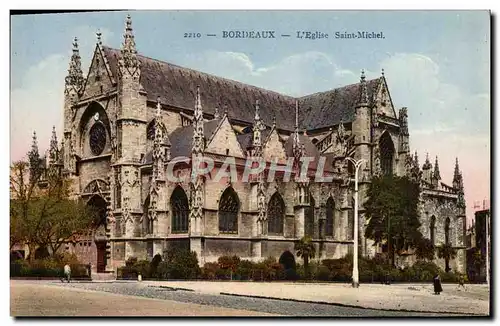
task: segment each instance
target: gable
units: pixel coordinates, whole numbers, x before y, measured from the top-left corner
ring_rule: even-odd
[[[104,94],[114,88],[114,79],[108,67],[106,59],[101,50],[99,46],[96,46],[87,77],[85,80],[85,82],[82,93],[82,99],[86,99]]]
[[[205,152],[223,155],[238,157],[245,157],[244,153],[241,147],[233,128],[226,117],[224,117],[217,128],[208,140]]]
[[[283,144],[280,140],[279,135],[274,127],[265,142],[263,150],[263,156],[266,161],[271,161],[277,157],[279,161],[286,160],[286,153]]]
[[[381,82],[380,83],[377,91],[374,98],[374,103],[378,114],[387,116],[393,118],[397,118],[397,117],[392,101],[387,84],[385,78],[381,78]]]

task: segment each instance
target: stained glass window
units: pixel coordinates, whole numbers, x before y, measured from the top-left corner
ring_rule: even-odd
[[[182,233],[188,231],[189,207],[188,200],[187,196],[182,188],[178,186],[174,190],[171,196],[170,202],[172,211],[172,232],[177,233]]]
[[[379,143],[380,155],[380,160],[381,170],[383,175],[391,175],[393,172],[393,165],[394,149],[394,145],[390,136],[387,132],[382,135]]]
[[[276,192],[271,198],[268,204],[267,214],[268,224],[268,234],[283,234],[284,219],[285,213],[285,205],[283,200],[280,194]]]
[[[238,196],[232,187],[226,189],[222,195],[219,204],[219,231],[225,233],[238,233],[238,221],[239,201]]]
[[[333,200],[334,199],[330,197],[327,201],[326,206],[326,218],[325,235],[333,237],[334,235],[334,222],[335,224],[334,213],[335,205]]]
[[[92,127],[90,130],[89,134],[90,138],[90,148],[93,154],[96,155],[100,155],[103,151],[105,147],[106,143],[106,129],[102,122],[96,122]]]
[[[306,216],[305,217],[305,234],[306,236],[310,236],[312,239],[314,236],[314,226],[315,206],[315,201],[314,199],[311,195],[309,199],[310,205],[310,207],[308,207]]]

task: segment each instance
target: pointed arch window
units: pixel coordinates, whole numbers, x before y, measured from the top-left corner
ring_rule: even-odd
[[[277,192],[273,194],[268,204],[267,214],[268,222],[268,233],[273,234],[282,235],[283,233],[285,212],[285,204],[280,194]]]
[[[184,190],[178,185],[174,190],[171,196],[170,201],[171,208],[172,212],[172,217],[171,221],[172,225],[171,228],[173,233],[184,233],[188,232],[189,206],[188,198]]]
[[[305,235],[310,237],[313,238],[314,236],[314,228],[315,208],[315,201],[313,197],[309,194],[309,201],[310,205],[307,210],[307,212],[305,218]]]
[[[143,231],[145,235],[152,235],[154,232],[154,226],[153,221],[150,217],[150,196],[148,196],[144,203],[143,210]]]
[[[450,243],[450,239],[449,235],[450,231],[450,219],[451,218],[447,217],[445,223],[445,227],[444,232],[445,230],[445,244],[449,244]]]
[[[334,235],[334,230],[335,218],[334,213],[335,209],[335,205],[334,201],[332,197],[329,197],[326,204],[326,216],[325,235],[328,236],[333,237]]]
[[[436,218],[434,215],[431,217],[430,226],[430,240],[433,246],[434,244],[435,246],[435,228]]]
[[[381,170],[383,175],[393,175],[393,161],[395,149],[394,144],[388,132],[385,132],[381,137],[379,142],[380,158],[380,164]]]
[[[238,215],[240,203],[237,195],[233,188],[229,186],[223,193],[220,199],[219,204],[219,231],[222,233],[238,233]]]

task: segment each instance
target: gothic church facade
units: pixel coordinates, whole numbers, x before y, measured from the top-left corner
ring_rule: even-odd
[[[350,252],[353,246],[353,167],[346,161],[347,157],[366,160],[360,171],[359,184],[360,193],[359,226],[361,254],[369,256],[380,250],[364,237],[364,203],[371,177],[378,174],[416,175],[422,184],[421,232],[437,244],[449,241],[458,250],[458,256],[452,263],[453,270],[464,270],[465,206],[461,173],[457,162],[451,187],[441,181],[437,158],[433,167],[428,158],[421,168],[416,155],[409,153],[408,110],[402,107],[396,115],[385,76],[367,81],[362,73],[359,83],[323,92],[296,98],[145,57],[137,53],[131,19],[127,17],[122,49],[113,49],[102,44],[99,33],[88,74],[83,76],[76,38],[65,84],[63,144],[54,150],[65,174],[73,180],[73,193],[101,209],[103,223],[87,242],[87,257],[99,272],[114,271],[130,257],[147,259],[170,248],[189,248],[197,253],[200,265],[224,255],[237,255],[243,259],[257,260],[271,256],[278,257],[287,251],[294,253],[294,242],[308,234],[316,247],[317,259],[339,258]],[[246,157],[261,157],[268,162],[275,160],[283,162],[292,157],[297,160],[305,156],[326,158],[324,173],[333,178],[331,182],[314,182],[314,174],[318,166],[312,163],[305,180],[285,182],[279,172],[270,183],[263,174],[244,183],[241,179]],[[188,162],[175,164],[172,172],[167,170],[167,163],[178,157],[201,157],[212,158],[219,168],[228,156],[236,161],[238,178],[225,177],[218,183],[202,177],[187,181],[171,182],[166,174],[191,175],[193,166]]]

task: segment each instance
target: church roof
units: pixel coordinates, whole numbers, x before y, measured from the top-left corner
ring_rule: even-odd
[[[313,144],[308,136],[303,134],[304,133],[299,133],[299,141],[302,146],[303,143],[304,147],[304,156],[309,157],[314,157],[316,161],[317,160],[321,154],[320,153],[314,144]],[[291,135],[286,141],[284,145],[286,154],[289,158],[294,156],[293,151],[293,135]]]
[[[251,131],[245,134],[237,135],[237,139],[241,146],[243,150],[247,150],[248,148],[253,146],[253,132]],[[267,128],[261,131],[261,138],[264,146],[264,142],[268,137],[271,131],[271,129]]]
[[[215,107],[223,108],[227,105],[228,115],[231,120],[237,120],[253,124],[255,100],[259,99],[261,119],[266,122],[271,122],[275,114],[279,129],[294,130],[295,117],[293,113],[295,108],[295,100],[299,100],[299,128],[311,130],[338,124],[341,120],[345,123],[354,120],[354,107],[359,95],[359,83],[335,89],[330,91],[318,93],[296,98],[254,86],[212,75],[143,56],[137,55],[139,61],[141,65],[141,84],[146,92],[148,100],[156,102],[159,96],[162,104],[194,111],[194,103],[196,87],[200,86],[204,113],[214,114]],[[121,55],[120,50],[102,46],[103,50],[113,75],[117,77],[118,60]],[[375,88],[381,78],[367,81],[369,97],[371,98]]]
[[[190,157],[191,155],[193,132],[193,126],[191,125],[189,126],[181,127],[176,129],[171,133],[169,137],[173,146],[172,145],[171,152],[171,158],[182,156]],[[206,140],[210,139],[211,135],[215,132],[221,120],[212,120],[204,122],[204,134]]]

